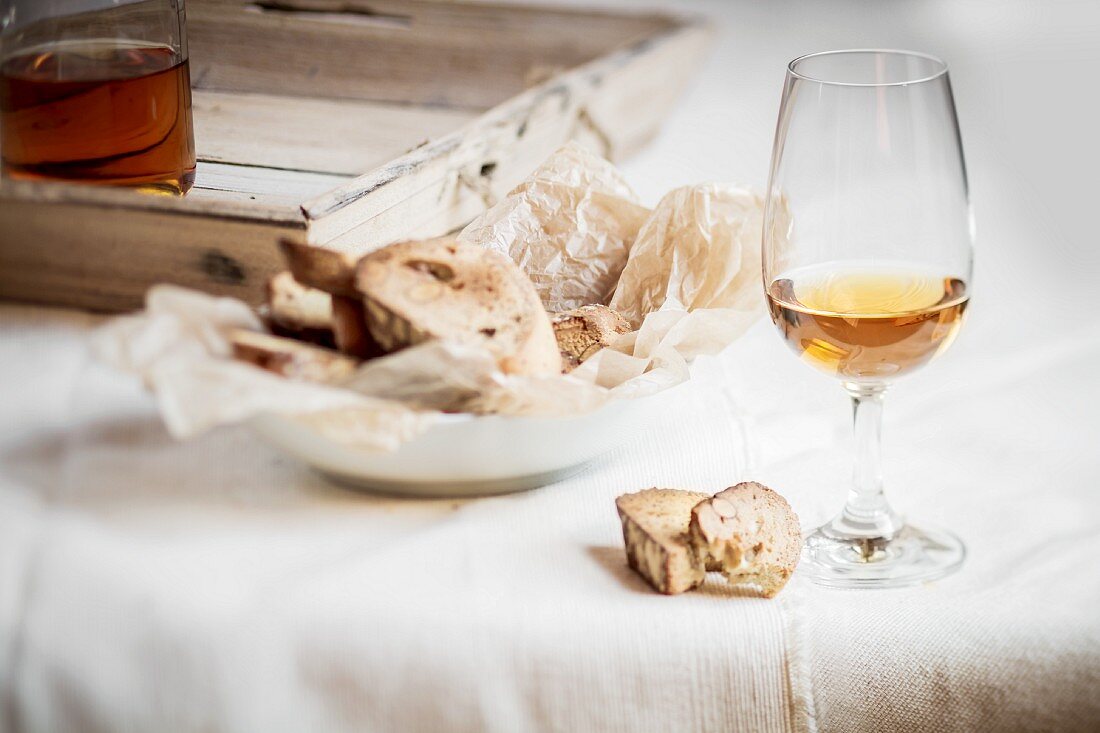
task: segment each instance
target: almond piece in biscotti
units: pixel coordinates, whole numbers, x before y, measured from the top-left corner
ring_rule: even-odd
[[[603,305],[594,304],[551,315],[551,321],[562,358],[562,372],[569,372],[610,343],[615,336],[627,333],[632,330],[628,321],[615,311]]]
[[[692,510],[688,533],[695,552],[708,566],[720,569],[730,583],[758,585],[765,597],[772,597],[784,587],[798,563],[802,541],[798,518],[783,497],[759,483],[745,482],[724,490],[698,503]]]
[[[529,278],[505,255],[448,237],[429,240],[395,243],[370,254],[359,260],[356,284],[363,298],[367,326],[373,338],[388,352],[435,338],[483,345],[494,357],[503,373],[548,376],[560,373],[561,359],[550,321]]]

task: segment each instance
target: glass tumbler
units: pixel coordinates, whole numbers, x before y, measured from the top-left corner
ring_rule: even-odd
[[[182,195],[193,185],[196,161],[183,0],[0,0],[0,155],[4,177],[125,186],[151,193]]]

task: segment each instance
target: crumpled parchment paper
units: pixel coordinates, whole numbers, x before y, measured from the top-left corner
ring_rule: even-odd
[[[691,310],[718,307],[750,312],[760,300],[761,262],[761,230],[763,214],[763,198],[751,190],[718,184],[703,184],[675,189],[664,196],[638,233],[609,305],[637,327],[647,313],[662,309]]]
[[[532,280],[548,312],[564,311],[592,303],[608,304],[631,247],[650,211],[637,202],[637,197],[619,171],[607,161],[571,142],[553,155],[504,198],[468,225],[459,235],[460,240],[494,249],[510,256]]]
[[[424,431],[445,412],[520,415],[570,415],[595,410],[610,400],[645,397],[689,379],[691,361],[702,355],[716,354],[737,339],[761,312],[759,249],[762,201],[758,195],[738,187],[710,184],[677,189],[666,195],[652,212],[641,206],[621,174],[606,161],[569,144],[544,163],[531,177],[465,229],[462,238],[507,252],[530,274],[550,312],[593,302],[610,302],[636,326],[568,375],[543,378],[504,375],[485,348],[434,340],[367,362],[344,383],[325,385],[291,381],[231,358],[227,334],[233,329],[263,330],[259,319],[244,303],[162,284],[149,289],[144,312],[111,320],[96,333],[92,347],[102,361],[140,376],[152,391],[170,433],[187,439],[217,425],[238,423],[270,411],[307,423],[331,440],[369,450],[392,450]]]

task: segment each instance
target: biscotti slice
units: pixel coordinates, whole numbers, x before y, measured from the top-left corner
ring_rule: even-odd
[[[337,382],[351,375],[360,364],[357,360],[334,351],[310,345],[291,339],[245,330],[234,330],[229,335],[233,357],[290,379],[327,383]]]
[[[730,583],[737,584],[758,585],[765,597],[772,597],[783,588],[797,565],[801,549],[801,534],[797,516],[783,497],[759,483],[745,482],[726,489],[701,502],[692,509],[689,529],[690,541],[697,555],[710,566],[718,566]]]
[[[295,280],[304,285],[335,295],[358,297],[355,285],[357,255],[346,252],[284,239],[278,242],[289,269]]]
[[[360,296],[352,297],[340,295],[331,295],[333,326],[335,344],[340,352],[362,359],[368,359],[381,356],[386,353],[370,334],[366,321],[365,306]]]
[[[678,594],[700,585],[705,577],[706,568],[695,552],[687,536],[693,508],[711,497],[701,493],[672,489],[652,488],[635,493],[623,495],[616,499],[616,506],[621,520],[628,564],[656,590],[665,594]]]
[[[551,324],[531,281],[506,255],[450,238],[437,239],[396,243],[368,255],[359,261],[356,283],[366,307],[366,323],[373,338],[388,352],[435,338],[485,345],[505,373],[550,377],[561,372],[561,360]]]
[[[282,272],[271,278],[267,284],[266,318],[271,329],[275,334],[307,341],[328,347],[334,347],[332,296],[323,291],[303,285],[295,280],[291,272]]]
[[[601,349],[609,345],[614,336],[627,333],[632,330],[628,321],[615,311],[603,305],[594,304],[551,315],[551,321],[562,358],[562,372],[569,372]]]

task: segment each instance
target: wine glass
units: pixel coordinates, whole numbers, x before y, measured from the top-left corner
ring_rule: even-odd
[[[960,329],[968,303],[972,266],[973,227],[963,154],[947,67],[941,60],[921,53],[868,49],[816,53],[793,60],[788,67],[772,155],[763,234],[763,279],[771,318],[793,351],[807,363],[839,379],[854,404],[855,468],[847,502],[841,513],[807,537],[803,552],[804,569],[818,583],[840,587],[887,587],[912,584],[944,576],[961,566],[966,553],[962,541],[946,530],[907,524],[885,501],[880,464],[880,426],[884,392],[895,379],[927,363],[951,344]]]

